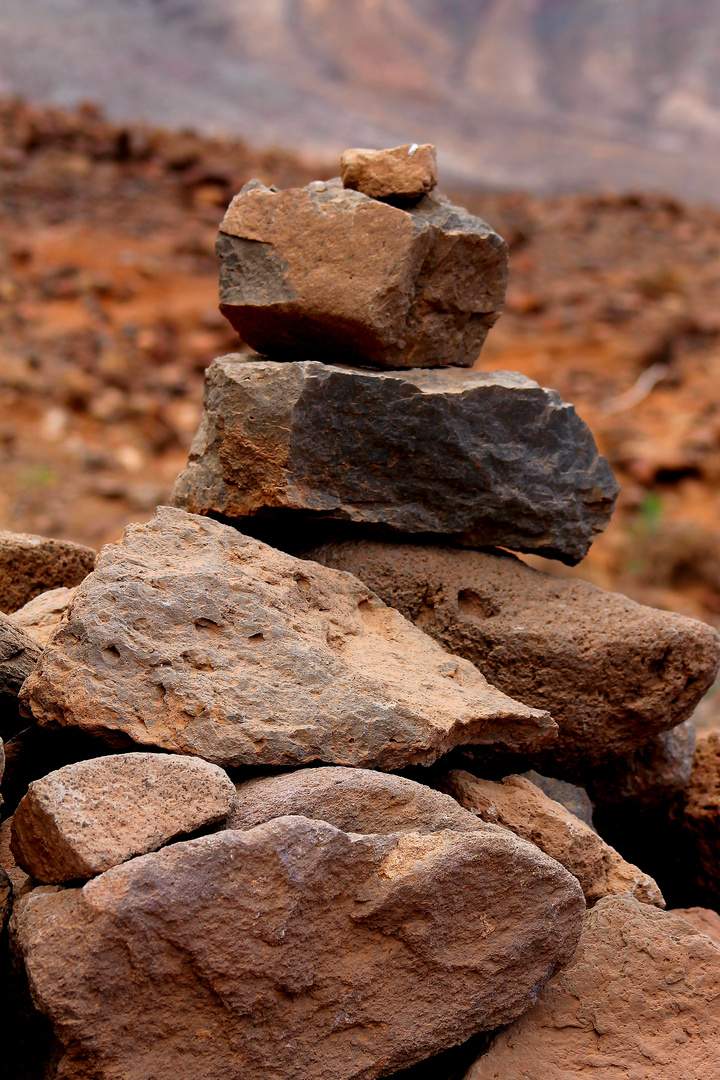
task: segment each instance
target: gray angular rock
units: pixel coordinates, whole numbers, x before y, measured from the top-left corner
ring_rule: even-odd
[[[14,612],[40,593],[59,587],[73,587],[92,571],[96,554],[94,549],[65,540],[59,540],[38,535],[0,530],[0,611],[7,613]]]
[[[19,731],[24,724],[18,714],[18,697],[21,686],[33,669],[41,653],[41,648],[25,630],[18,626],[7,616],[0,612],[0,738],[7,740]]]
[[[578,579],[560,579],[535,570],[513,556],[422,545],[352,541],[329,543],[306,553],[315,561],[354,573],[386,602],[396,608],[448,650],[472,661],[495,685],[520,700],[549,711],[561,730],[551,750],[531,762],[539,771],[588,784],[597,767],[646,745],[653,737],[684,722],[712,682],[720,662],[720,635],[708,624],[670,612],[656,610]],[[668,736],[669,744],[678,744],[684,736]]]
[[[532,1004],[547,978],[572,956],[581,930],[584,902],[577,882],[557,863],[503,830],[379,836],[349,835],[324,822],[284,816],[247,831],[229,831],[177,844],[114,868],[79,889],[31,892],[15,915],[17,948],[22,953],[35,1005],[49,1018],[64,1051],[57,1073],[65,1080],[234,1080],[240,1076],[258,1080],[373,1080],[469,1037],[474,1032],[512,1021]]]
[[[235,354],[216,359],[206,373],[205,412],[186,467],[177,481],[172,501],[192,512],[225,516],[249,531],[273,528],[273,541],[286,546],[303,527],[346,526],[401,534],[442,535],[471,546],[496,544],[576,563],[586,554],[595,535],[607,526],[619,488],[605,459],[599,456],[589,428],[558,395],[515,373],[445,370],[371,373],[309,361],[279,363]]]
[[[274,776],[257,778],[238,784],[236,805],[227,822],[227,828],[248,829],[276,817],[298,815],[328,822],[345,832],[379,834],[412,832],[422,834],[447,830],[474,832],[487,826],[448,795],[403,777],[370,770],[339,767],[320,767]]]
[[[696,728],[690,719],[678,726],[655,736],[636,750],[596,768],[588,776],[588,789],[595,803],[604,807],[614,807],[625,804],[632,804],[633,808],[646,810],[668,801],[675,795],[684,790],[690,779],[696,743]]]
[[[533,769],[521,774],[542,791],[551,799],[561,804],[567,810],[594,830],[593,816],[593,806],[585,788],[553,777],[543,776]]]
[[[30,784],[13,817],[11,851],[21,868],[39,882],[50,884],[92,877],[133,857],[153,851],[174,838],[226,820],[235,803],[234,784],[221,768],[199,759],[167,754],[132,753],[110,755],[67,765]]]
[[[96,735],[119,730],[138,743],[198,756],[220,765],[260,764],[295,765],[314,761],[395,769],[412,763],[427,764],[450,748],[467,742],[527,749],[552,742],[557,728],[547,713],[527,707],[496,691],[472,665],[447,653],[353,577],[282,553],[215,521],[162,506],[148,524],[129,526],[121,543],[103,548],[93,575],[82,584],[65,620],[22,689],[22,702],[44,726],[76,726]]]
[[[399,209],[357,191],[344,189],[340,178],[280,192],[251,180],[232,201],[221,225],[216,248],[223,262],[220,278],[220,308],[244,341],[260,353],[280,359],[295,358],[299,350],[310,351],[318,360],[336,362],[339,356],[348,362],[393,368],[473,366],[489,330],[501,313],[507,281],[507,244],[488,224],[440,196],[426,195],[411,206]]]

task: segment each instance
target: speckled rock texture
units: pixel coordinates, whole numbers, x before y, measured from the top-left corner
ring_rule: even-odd
[[[59,625],[77,590],[77,587],[71,588],[62,587],[41,593],[11,615],[11,621],[22,629],[41,647],[45,646]]]
[[[546,980],[573,955],[581,930],[584,902],[577,881],[539,850],[502,830],[378,836],[348,835],[329,824],[300,817],[282,817],[247,831],[230,831],[183,842],[113,868],[80,889],[34,890],[14,914],[16,948],[23,954],[34,1002],[49,1018],[64,1051],[57,1073],[65,1080],[232,1080],[246,1076],[258,1080],[374,1080],[463,1040],[475,1032],[508,1023],[532,1005]]]
[[[238,784],[236,805],[227,822],[227,828],[247,829],[280,816],[299,815],[328,822],[345,832],[386,834],[412,832],[422,834],[447,830],[473,832],[486,827],[475,814],[464,809],[450,796],[406,778],[370,770],[339,767],[320,767],[246,781]]]
[[[583,782],[601,764],[645,745],[656,735],[683,722],[712,683],[720,661],[720,635],[706,623],[639,604],[577,579],[561,579],[536,571],[512,556],[428,546],[353,541],[323,545],[307,554],[326,565],[350,571],[450,651],[471,660],[497,687],[529,704],[549,710],[561,730],[555,745],[533,765],[540,771]],[[688,732],[670,738],[669,743],[685,747]]]
[[[522,838],[531,842],[560,863],[580,881],[588,905],[592,905],[603,897],[611,895],[630,896],[644,903],[665,907],[663,896],[655,881],[637,867],[627,862],[590,827],[565,809],[561,804],[551,799],[525,777],[512,775],[505,778],[501,783],[480,779],[465,771],[453,770],[439,781],[441,787],[465,808],[487,822],[503,826]]]
[[[586,425],[557,394],[514,372],[444,371],[367,372],[300,359],[281,364],[236,353],[216,359],[206,373],[203,419],[191,448],[189,462],[177,481],[172,501],[192,512],[222,515],[247,530],[269,529],[274,544],[287,547],[303,529],[349,530],[450,537],[467,546],[500,545],[576,563],[586,554],[596,534],[607,526],[619,488]]]
[[[407,144],[395,148],[383,150],[349,149],[342,154],[340,162],[341,179],[344,187],[355,190],[376,199],[411,199],[418,198],[434,189],[438,181],[437,155],[435,146],[428,144]]]
[[[720,947],[720,914],[713,910],[701,907],[695,906],[688,908],[680,908],[672,909],[669,913],[683,918],[689,922],[694,928],[710,937]]]
[[[720,949],[683,919],[627,898],[603,898],[585,917],[585,928],[572,962],[547,985],[533,1008],[497,1037],[491,1048],[468,1071],[464,1080],[619,1080],[705,1080],[720,1075]]]
[[[69,541],[58,540],[38,535],[0,531],[0,611],[7,613],[14,612],[40,593],[60,587],[71,587],[78,584],[92,571],[96,555],[95,550]]]
[[[440,195],[428,195],[401,209],[344,187],[341,178],[280,191],[253,179],[233,199],[221,223],[216,249],[223,262],[220,278],[220,308],[246,344],[262,354],[283,360],[309,350],[318,360],[395,368],[473,366],[489,331],[501,313],[507,282],[508,245],[488,224]]]
[[[30,784],[13,817],[11,849],[19,865],[37,881],[50,884],[92,877],[133,857],[153,851],[174,838],[226,820],[236,802],[234,785],[222,768],[199,759],[167,754],[132,753],[106,756],[67,765]]]
[[[120,731],[138,743],[202,757],[222,766],[247,764],[294,765],[315,761],[396,769],[412,763],[425,765],[453,746],[470,742],[527,750],[552,741],[557,729],[547,713],[524,706],[495,690],[469,662],[451,656],[351,576],[286,555],[213,520],[162,506],[147,525],[128,527],[122,543],[104,547],[93,575],[82,584],[65,622],[44,651],[38,667],[23,687],[22,700],[42,725],[79,727],[97,735]]]

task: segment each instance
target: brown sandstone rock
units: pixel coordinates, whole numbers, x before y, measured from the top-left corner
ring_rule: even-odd
[[[326,182],[315,182],[302,189],[275,190],[254,179],[233,200],[220,226],[217,250],[223,261],[220,282],[220,308],[245,342],[260,353],[282,360],[310,350],[316,360],[400,367],[473,366],[487,334],[501,312],[507,280],[507,245],[485,222],[440,196],[426,195],[410,207],[400,209],[344,187],[340,178]]]
[[[699,931],[712,939],[716,944],[720,945],[720,914],[710,909],[695,906],[688,908],[674,908],[668,913],[684,918]]]
[[[256,1080],[373,1080],[469,1037],[473,1032],[511,1021],[530,1005],[549,975],[572,956],[580,932],[584,903],[577,881],[536,849],[501,830],[379,836],[349,835],[326,823],[285,816],[247,831],[229,831],[177,844],[114,868],[79,889],[32,892],[17,914],[17,937],[36,1006],[49,1017],[65,1051],[57,1073],[66,1080],[179,1080],[252,1078]]]
[[[57,540],[37,535],[0,531],[0,611],[8,613],[14,612],[40,593],[59,587],[71,587],[79,583],[92,571],[96,554],[93,549],[67,541]]]
[[[607,527],[619,487],[585,424],[557,394],[516,373],[448,370],[371,372],[308,361],[277,363],[249,355],[233,354],[216,359],[206,373],[203,418],[191,448],[189,463],[176,482],[173,501],[188,511],[234,519],[242,529],[281,547],[296,550],[313,542],[302,533],[337,536],[338,530],[428,535],[437,533],[471,546],[498,544],[518,550],[533,551],[574,564],[586,554],[596,534]]]
[[[508,776],[500,783],[476,778],[467,772],[455,770],[440,780],[440,786],[463,806],[486,822],[500,825],[531,842],[560,863],[579,880],[589,906],[608,895],[631,896],[642,902],[664,908],[665,903],[657,884],[637,867],[628,863],[590,827],[546,795],[526,778],[521,776]]]
[[[567,1080],[592,1076],[593,1080],[705,1080],[720,1075],[720,949],[683,919],[626,898],[609,897],[602,900],[586,915],[584,931],[573,959],[542,991],[535,1006],[497,1037],[490,1050],[469,1069],[464,1080]]]
[[[539,770],[582,779],[598,765],[647,743],[654,736],[683,722],[711,684],[720,661],[720,635],[709,625],[683,616],[646,607],[577,579],[558,579],[532,569],[515,557],[441,547],[353,541],[327,544],[307,554],[321,563],[351,572],[450,651],[471,660],[497,687],[527,703],[549,711],[560,727],[559,737],[549,753],[535,763]]]
[[[314,761],[395,769],[411,763],[426,764],[453,746],[465,743],[497,744],[516,749],[534,748],[553,739],[556,728],[547,713],[529,708],[497,692],[469,662],[450,656],[352,577],[281,553],[216,521],[162,506],[148,524],[129,526],[121,543],[103,548],[94,574],[83,583],[64,622],[23,688],[22,700],[43,725],[74,725],[96,734],[121,731],[139,743],[203,757],[218,764],[299,764]]]
[[[18,697],[21,686],[33,669],[41,653],[41,648],[23,629],[15,625],[8,616],[0,613],[0,736],[4,741],[10,738],[20,730],[24,723],[20,718],[18,710]]]
[[[20,866],[41,883],[56,883],[95,876],[113,866],[156,849],[176,837],[225,820],[235,804],[235,786],[222,769],[200,759],[163,754],[135,753],[106,756],[68,765],[30,784],[13,817],[11,850]]]
[[[418,198],[436,187],[438,180],[437,156],[435,146],[428,144],[408,144],[388,150],[350,149],[342,154],[340,162],[341,179],[344,187],[359,191],[375,199],[398,197],[406,199]]]
[[[298,815],[328,822],[345,832],[376,834],[415,832],[422,834],[447,830],[472,832],[486,827],[474,814],[464,809],[450,796],[405,778],[364,769],[326,767],[300,770],[292,773],[254,779],[237,785],[237,803],[227,822],[229,829],[248,829],[276,817]]]
[[[690,779],[685,789],[681,808],[677,814],[677,825],[680,836],[679,845],[683,852],[688,871],[695,876],[695,883],[700,894],[713,906],[720,906],[720,732],[714,731],[698,736]]]
[[[11,615],[11,621],[25,631],[37,644],[44,647],[59,625],[77,590],[77,587],[70,589],[62,587],[39,594]]]

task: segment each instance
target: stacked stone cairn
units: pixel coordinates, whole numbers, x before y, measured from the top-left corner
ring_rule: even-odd
[[[720,759],[718,735],[696,742],[688,718],[717,674],[720,636],[706,624],[644,607],[579,580],[540,573],[512,552],[533,553],[575,565],[610,519],[618,488],[586,425],[557,394],[514,372],[474,370],[483,341],[501,312],[507,276],[507,245],[488,225],[437,194],[433,146],[345,153],[341,178],[282,192],[253,180],[234,198],[220,226],[221,309],[251,349],[216,359],[207,371],[204,416],[172,501],[98,554],[47,540],[4,534],[0,540],[2,722],[8,750],[2,840],[7,1038],[17,1056],[9,1077],[53,1080],[365,1080],[392,1075],[439,1080],[550,1080],[720,1076]]]

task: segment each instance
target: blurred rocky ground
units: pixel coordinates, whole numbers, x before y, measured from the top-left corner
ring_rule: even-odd
[[[218,223],[231,196],[252,176],[285,188],[334,174],[337,165],[303,160],[282,150],[255,152],[242,142],[110,123],[91,105],[68,113],[14,101],[0,102],[0,528],[54,535],[96,546],[117,538],[128,521],[145,521],[168,496],[200,418],[203,371],[213,357],[238,347],[236,336],[217,310],[218,263],[213,250]],[[505,313],[489,336],[478,367],[521,371],[575,403],[623,485],[614,521],[574,571],[526,557],[554,574],[575,574],[649,604],[720,623],[720,212],[656,195],[565,195],[551,198],[456,191],[447,192],[489,221],[511,244],[511,281]],[[720,709],[711,694],[703,705],[709,716]]]

